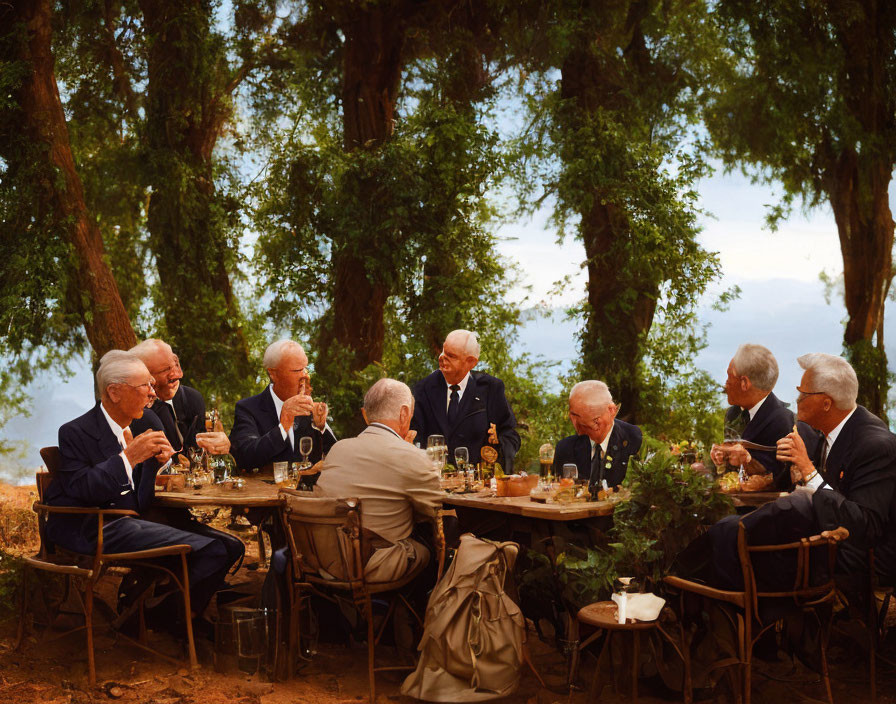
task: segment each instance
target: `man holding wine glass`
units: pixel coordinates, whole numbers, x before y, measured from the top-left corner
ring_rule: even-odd
[[[235,419],[230,435],[232,453],[240,469],[262,468],[275,462],[298,460],[301,454],[301,439],[306,436],[311,438],[312,445],[308,459],[315,464],[337,440],[327,424],[328,407],[326,403],[314,401],[310,393],[310,378],[307,371],[308,359],[302,346],[291,340],[278,340],[266,349],[263,362],[271,383],[262,393],[236,402]]]
[[[506,397],[503,381],[487,374],[472,371],[479,361],[480,347],[475,333],[465,330],[454,330],[446,337],[439,359],[439,369],[416,384],[413,391],[416,404],[411,426],[423,446],[431,435],[441,435],[446,439],[448,456],[453,458],[456,447],[467,447],[470,463],[479,463],[482,446],[490,445],[499,450],[499,459],[506,473],[512,473],[513,459],[520,446],[520,438],[516,431],[516,419]]]

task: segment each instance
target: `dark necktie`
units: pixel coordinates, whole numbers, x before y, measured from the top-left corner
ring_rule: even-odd
[[[751,420],[750,416],[749,409],[744,409],[741,411],[740,418],[743,429],[750,421]]]
[[[183,449],[183,438],[177,423],[176,413],[172,405],[164,401],[161,405],[164,409],[160,419],[165,427],[167,437],[175,450]]]
[[[829,450],[828,445],[828,441],[825,436],[823,443],[822,450],[817,470],[822,476],[825,480],[827,479],[826,468],[826,462]]]
[[[602,471],[602,448],[598,443],[595,447],[591,465],[591,470],[589,484],[601,488]]]
[[[451,392],[447,410],[447,417],[449,424],[453,425],[457,417],[459,405],[459,385],[455,384],[450,386]]]

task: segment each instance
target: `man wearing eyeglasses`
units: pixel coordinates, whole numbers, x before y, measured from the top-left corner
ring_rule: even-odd
[[[152,377],[141,360],[129,352],[114,350],[103,355],[95,379],[102,399],[87,413],[63,425],[59,431],[60,468],[46,490],[46,501],[49,505],[128,509],[143,515],[152,502],[156,474],[172,457],[174,450],[162,430],[160,421],[145,407],[153,398]],[[221,541],[137,517],[125,516],[105,523],[102,536],[105,553],[122,553],[178,544],[189,544],[193,550],[187,556],[190,581],[191,605],[196,615],[200,615],[217,589],[231,564]],[[52,542],[75,552],[89,554],[95,551],[98,538],[96,517],[73,514],[54,514],[48,520],[47,535]],[[133,421],[147,415],[151,428],[134,438],[129,427]],[[133,585],[138,592],[148,586],[144,583]]]
[[[144,362],[153,378],[156,398],[150,407],[161,421],[167,438],[176,451],[185,453],[189,447],[201,447],[213,454],[227,454],[230,449],[230,441],[223,431],[205,431],[205,400],[199,391],[181,383],[183,374],[178,357],[167,343],[159,339],[147,339],[129,350]],[[145,428],[141,420],[137,420],[132,428],[137,434]]]
[[[728,366],[725,390],[730,407],[725,416],[725,439],[740,439],[761,445],[774,447],[777,441],[792,431],[794,423],[794,413],[772,392],[778,377],[778,365],[771,351],[760,344],[741,344]],[[785,464],[777,460],[773,451],[747,450],[741,443],[727,443],[723,445],[712,445],[711,458],[718,467],[727,463],[735,467],[743,466],[748,475],[747,486],[753,490],[762,490],[774,484],[783,491],[791,489],[791,480]]]
[[[742,517],[728,516],[709,530],[717,587],[743,589],[742,572],[737,553],[737,523],[743,521],[751,545],[784,544],[843,526],[849,531],[849,537],[838,549],[837,572],[855,582],[867,571],[867,549],[875,546],[875,564],[881,575],[896,576],[896,537],[891,538],[896,510],[896,438],[882,421],[857,403],[858,381],[854,370],[846,360],[830,354],[811,353],[797,359],[804,372],[798,390],[797,417],[820,434],[817,445],[813,445],[813,437],[803,432],[791,432],[777,442],[777,460],[790,464],[798,485],[797,490]],[[764,589],[787,588],[793,584],[793,556],[771,551],[754,560],[754,567]]]
[[[609,488],[621,484],[626,474],[629,459],[639,451],[642,441],[642,431],[636,426],[617,419],[618,409],[606,384],[595,380],[581,381],[573,387],[569,396],[569,417],[577,434],[561,439],[557,445],[554,456],[553,473],[559,477],[563,464],[572,463],[577,465],[578,477],[582,479],[589,478],[590,492],[595,493],[603,487],[604,481]]]

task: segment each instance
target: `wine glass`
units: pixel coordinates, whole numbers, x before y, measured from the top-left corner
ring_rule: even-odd
[[[578,480],[578,468],[576,464],[572,463],[567,463],[562,466],[562,478],[569,479]]]
[[[468,448],[464,447],[457,447],[454,452],[455,463],[458,470],[462,472],[465,471],[469,460],[469,455]]]
[[[312,451],[313,445],[312,437],[308,436],[303,436],[299,442],[299,450],[303,458],[303,468],[308,468],[310,465],[308,458]]]

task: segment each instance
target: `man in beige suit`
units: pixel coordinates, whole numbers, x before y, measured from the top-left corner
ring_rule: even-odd
[[[396,380],[385,378],[375,383],[364,397],[364,416],[369,426],[357,437],[338,441],[332,448],[323,463],[314,493],[334,497],[358,497],[361,502],[362,528],[377,534],[372,543],[376,549],[365,567],[365,576],[371,583],[398,580],[416,564],[429,559],[429,550],[411,537],[416,517],[423,520],[434,517],[441,506],[444,495],[440,488],[438,474],[425,452],[406,441],[414,408],[414,398],[408,386]]]

